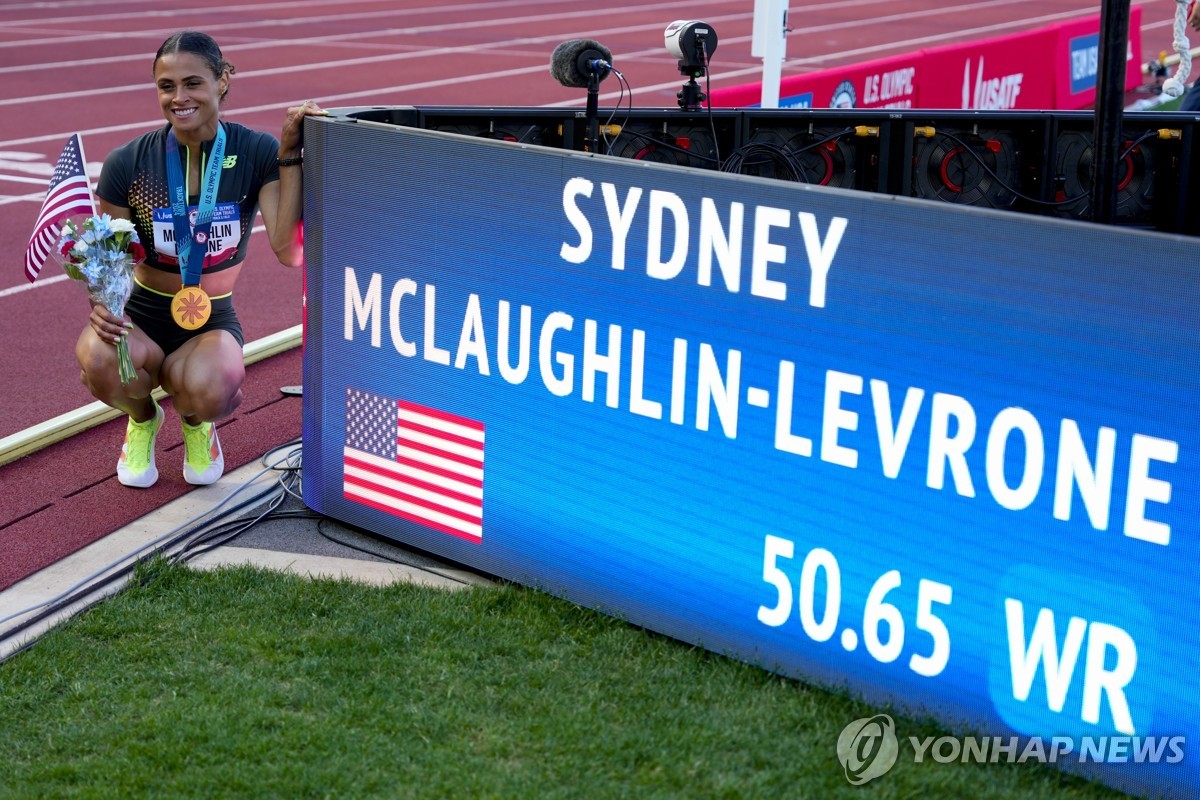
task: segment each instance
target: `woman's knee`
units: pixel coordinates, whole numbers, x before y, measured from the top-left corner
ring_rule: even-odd
[[[189,370],[181,383],[177,388],[177,395],[185,406],[189,407],[190,415],[207,420],[219,419],[233,412],[241,403],[243,396],[241,388],[245,377],[244,366],[239,362],[235,364],[209,364],[205,370]]]
[[[183,414],[207,420],[214,420],[228,415],[241,403],[241,387],[246,376],[242,348],[228,332],[221,331],[205,334],[190,341],[166,358],[163,364],[162,377],[163,387],[174,396],[176,406]]]
[[[215,388],[207,387],[201,391],[176,394],[176,404],[183,412],[186,408],[186,415],[206,421],[216,421],[233,413],[241,404],[243,397],[240,387],[222,391]]]
[[[138,377],[132,384],[121,384],[119,376],[117,346],[99,339],[89,327],[82,333],[77,342],[75,351],[77,362],[81,370],[81,382],[99,399],[105,400],[113,396],[145,397],[158,382],[158,374],[162,359],[161,350],[131,332],[126,342]]]
[[[88,330],[78,340],[75,351],[77,362],[81,370],[81,381],[94,395],[98,396],[97,391],[104,393],[112,389],[114,383],[119,384],[116,353],[116,348],[105,344],[94,335],[88,336]]]

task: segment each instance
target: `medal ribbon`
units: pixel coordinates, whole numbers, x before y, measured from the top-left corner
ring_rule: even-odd
[[[208,237],[214,212],[224,156],[225,138],[224,130],[218,122],[218,131],[209,156],[209,161],[203,177],[200,201],[194,233],[188,219],[186,185],[180,164],[178,143],[173,129],[168,132],[166,143],[166,161],[168,186],[171,197],[173,222],[177,255],[183,286],[199,286],[207,249]]]

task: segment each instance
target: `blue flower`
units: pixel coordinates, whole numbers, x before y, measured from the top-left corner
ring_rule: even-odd
[[[113,235],[112,220],[111,216],[106,213],[99,216],[91,218],[92,225],[92,229],[95,234],[97,241],[109,238]]]

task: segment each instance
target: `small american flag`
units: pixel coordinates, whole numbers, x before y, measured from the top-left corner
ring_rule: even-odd
[[[56,246],[61,232],[61,222],[69,216],[77,214],[91,215],[95,213],[92,195],[86,172],[81,136],[77,133],[69,139],[59,157],[45,198],[28,245],[25,257],[25,272],[30,283],[36,279],[52,249]]]
[[[447,534],[475,542],[482,541],[484,438],[483,423],[401,400],[394,400],[348,387],[344,471],[344,498]]]

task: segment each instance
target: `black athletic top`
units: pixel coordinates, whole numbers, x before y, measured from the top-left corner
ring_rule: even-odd
[[[146,254],[145,264],[163,271],[178,272],[174,240],[173,216],[166,172],[166,136],[171,126],[167,125],[137,138],[111,152],[105,161],[96,190],[97,195],[109,203],[128,208]],[[203,272],[210,273],[231,267],[243,261],[257,210],[259,192],[262,186],[279,178],[277,162],[278,141],[271,135],[235,123],[221,122],[226,134],[225,153]],[[193,215],[199,202],[199,187],[188,186],[189,213]],[[203,177],[213,140],[203,143],[200,173]],[[188,176],[188,148],[180,146],[183,175]]]

